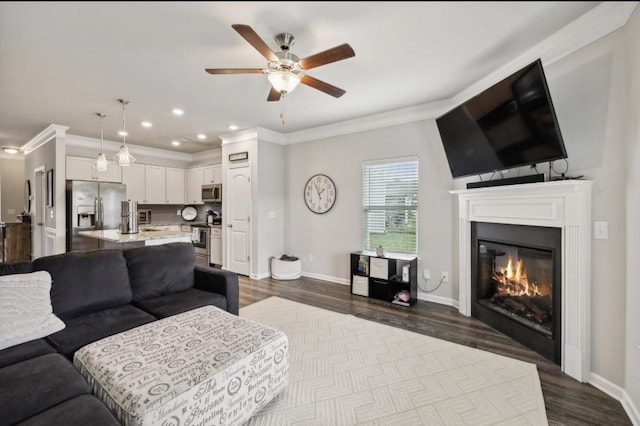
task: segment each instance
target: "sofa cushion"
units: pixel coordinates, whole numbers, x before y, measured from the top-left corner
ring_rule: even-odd
[[[163,245],[134,248],[124,250],[134,302],[157,297],[189,289],[194,286],[195,251],[192,245],[188,243],[171,243]]]
[[[110,250],[104,249],[85,252],[70,252],[62,254],[38,258],[33,261],[34,270],[41,271],[47,271],[51,274],[52,280],[51,299],[54,313],[64,321],[85,314],[119,306],[129,303],[132,297],[130,288],[126,263],[121,250]]]
[[[0,276],[0,350],[27,342],[45,337],[64,328],[64,323],[52,313],[52,309],[50,297],[51,277],[47,271],[39,271],[25,274],[15,274]]]
[[[4,263],[0,262],[0,276],[4,275],[15,274],[19,274],[32,272],[33,270],[32,262],[24,261],[19,262],[10,262]]]
[[[90,388],[86,381],[67,359],[58,354],[49,354],[34,358],[15,364],[0,369],[0,394],[0,401],[2,401],[2,417],[0,421],[4,424],[13,424],[28,418],[60,403],[79,395],[90,393]]]
[[[18,423],[19,426],[41,426],[64,425],[80,425],[103,426],[121,426],[106,406],[106,405],[92,395],[80,395],[27,419],[23,422]]]
[[[47,337],[47,342],[51,344],[56,350],[70,359],[72,359],[76,350],[83,346],[103,338],[129,329],[155,320],[155,317],[129,304],[123,306],[92,313],[79,317],[74,318],[66,322],[66,329]]]
[[[207,305],[213,305],[224,310],[227,310],[227,304],[226,297],[220,294],[194,289],[187,290],[137,302],[134,301],[135,305],[159,318],[163,318],[201,307]]]
[[[57,351],[43,339],[38,339],[11,347],[0,351],[0,368],[43,355],[57,352]]]

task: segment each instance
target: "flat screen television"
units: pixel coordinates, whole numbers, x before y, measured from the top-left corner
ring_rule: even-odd
[[[464,177],[567,158],[566,151],[540,59],[532,63],[436,119],[437,124],[453,178]]]

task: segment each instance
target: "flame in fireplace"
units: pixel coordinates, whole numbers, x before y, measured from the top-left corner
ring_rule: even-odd
[[[543,295],[537,283],[529,282],[524,264],[522,259],[518,259],[515,265],[511,256],[509,256],[506,266],[499,271],[494,271],[492,278],[497,282],[496,293],[501,295],[520,296],[539,296]]]

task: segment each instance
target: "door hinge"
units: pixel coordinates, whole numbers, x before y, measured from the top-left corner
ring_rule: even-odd
[[[247,256],[247,262],[251,261],[250,260],[250,256]]]
[[[247,217],[247,222],[250,222],[250,217]]]

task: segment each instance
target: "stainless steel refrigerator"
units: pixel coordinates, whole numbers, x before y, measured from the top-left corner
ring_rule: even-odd
[[[100,240],[79,235],[79,231],[90,230],[97,230],[118,229],[121,222],[121,202],[126,200],[126,184],[83,181],[68,181],[66,183],[66,228],[67,242],[66,247],[67,251],[84,251],[98,249]]]

